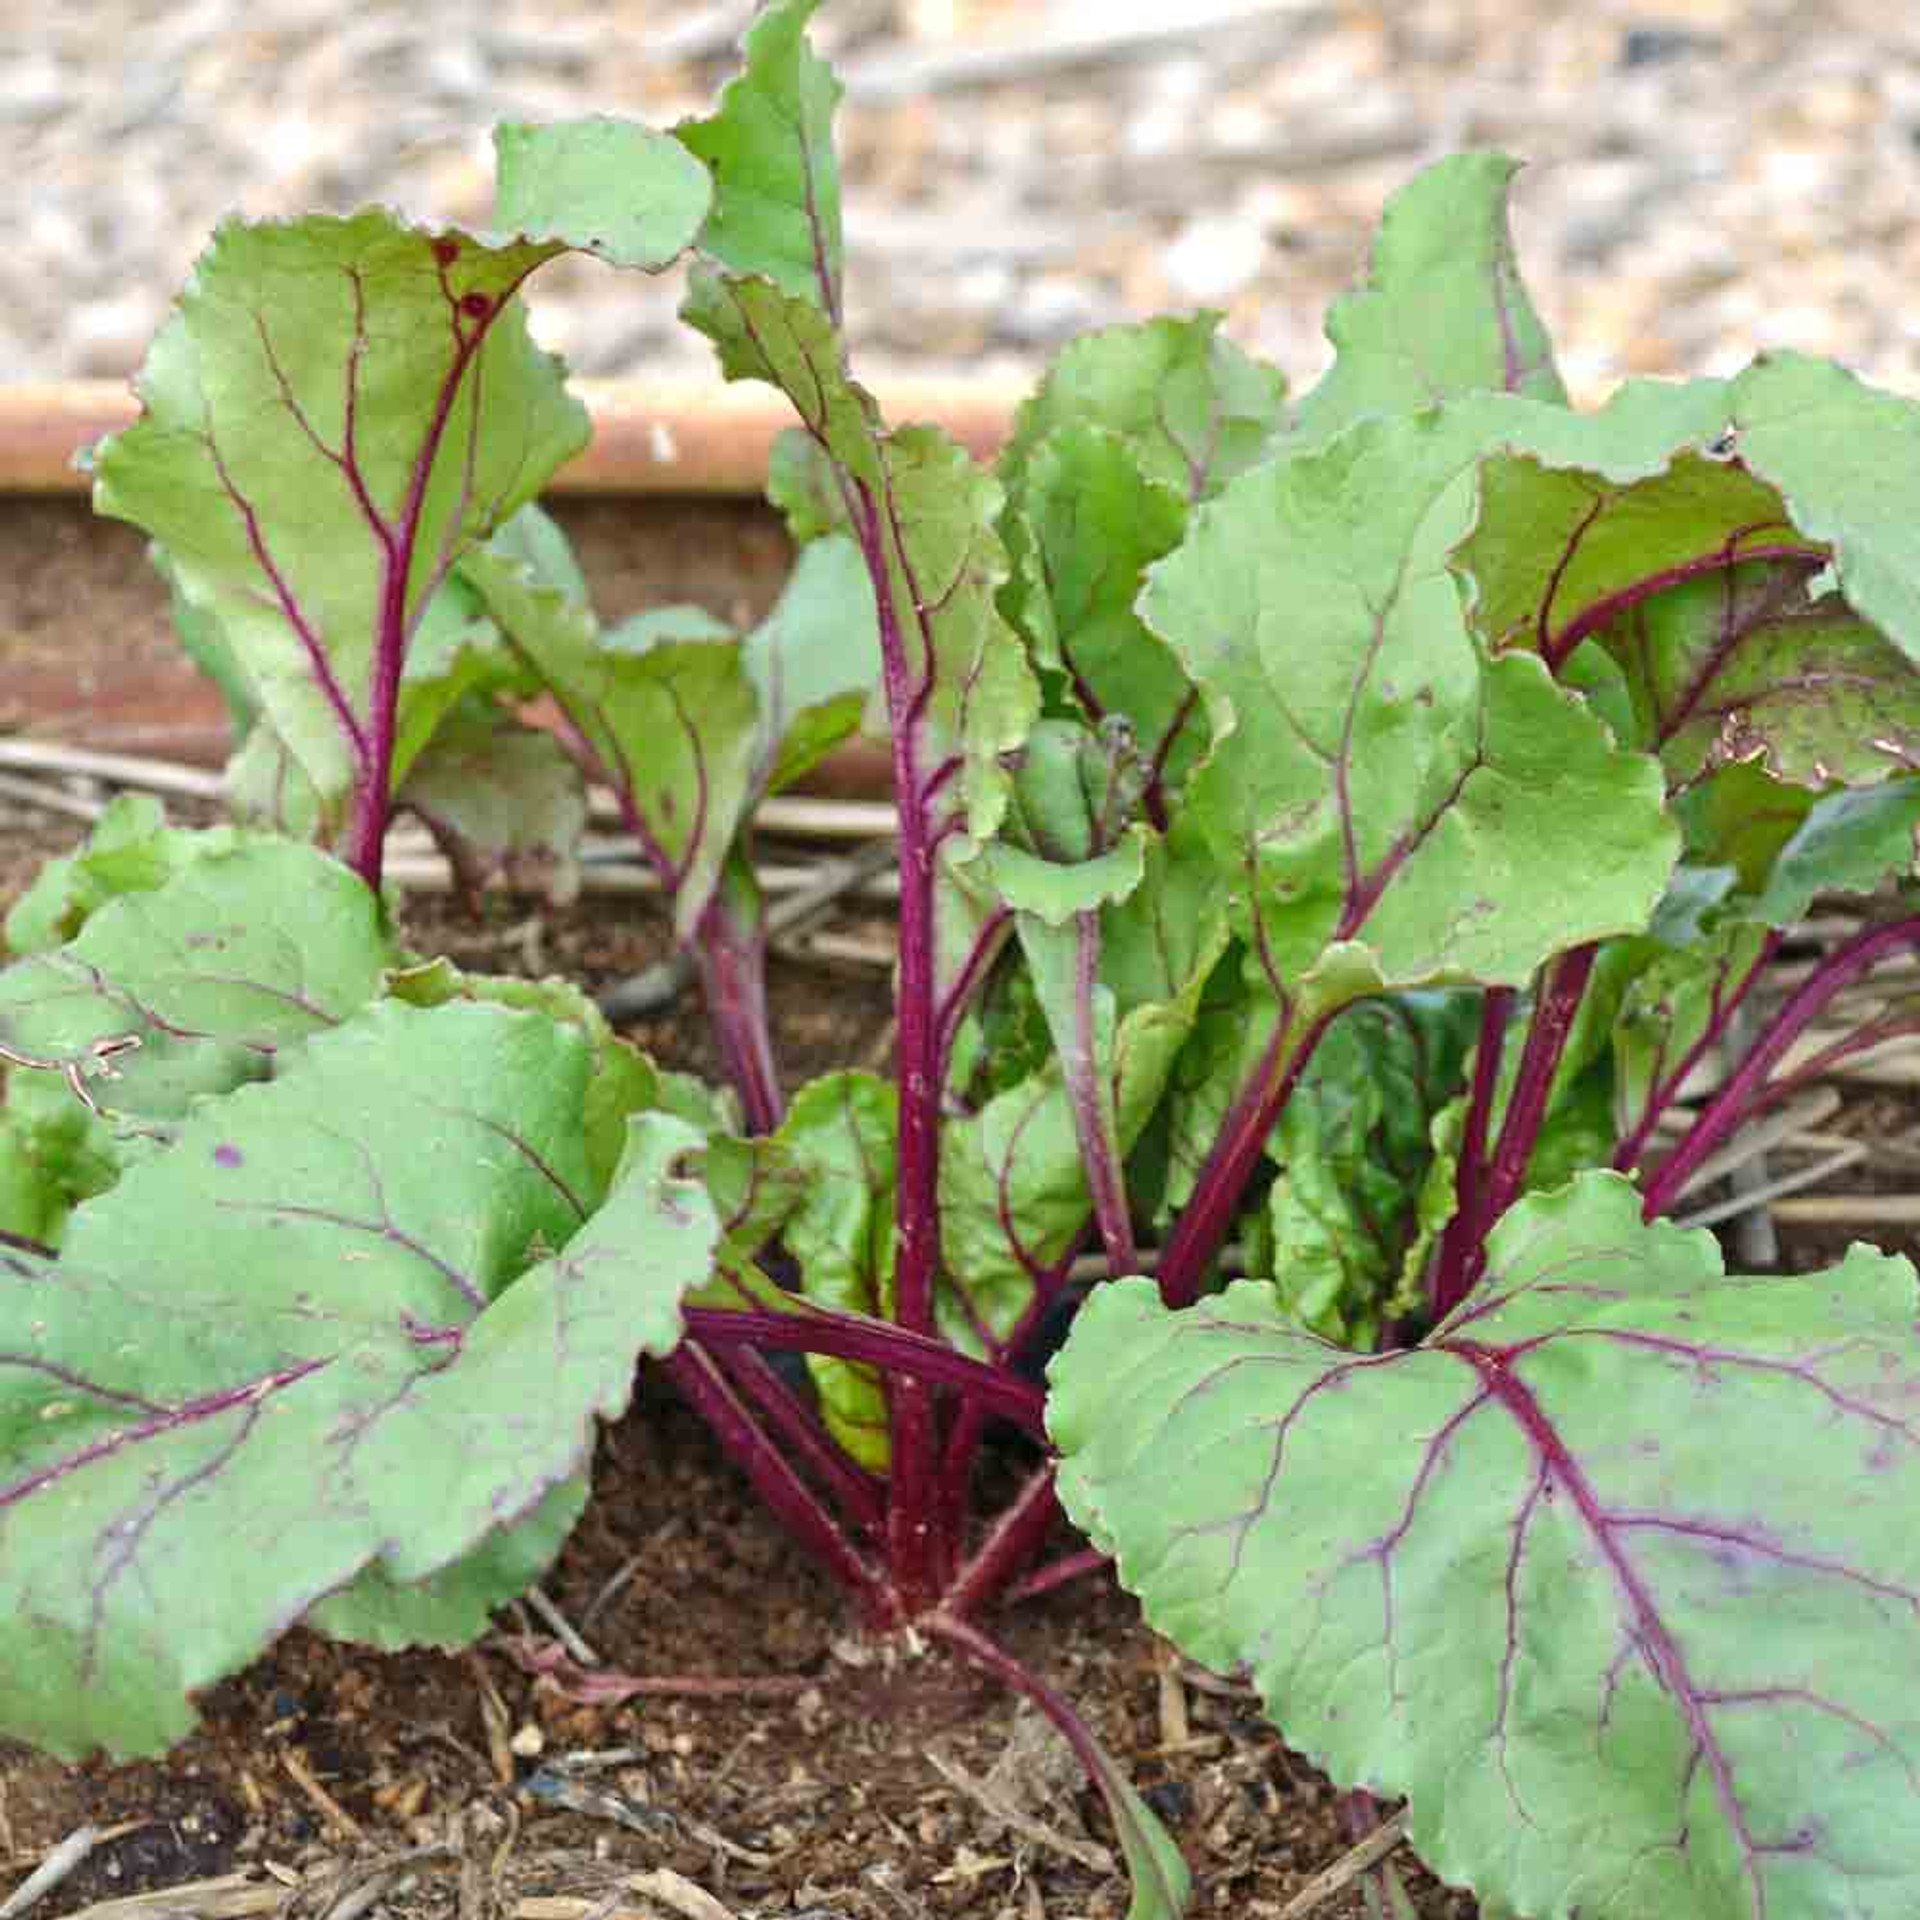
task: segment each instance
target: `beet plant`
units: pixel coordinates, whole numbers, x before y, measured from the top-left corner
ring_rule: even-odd
[[[832,76],[804,40],[813,0],[775,0],[713,116],[660,135],[606,121],[502,130],[495,234],[417,228],[384,213],[222,229],[146,364],[141,421],[96,451],[97,505],[151,533],[188,643],[235,703],[234,826],[188,832],[129,800],[13,909],[0,988],[0,1728],[62,1753],[156,1751],[191,1728],[193,1696],[297,1622],[379,1646],[464,1643],[553,1560],[582,1508],[595,1423],[619,1415],[651,1353],[873,1633],[942,1641],[1038,1704],[1106,1795],[1143,1920],[1186,1904],[1180,1854],[1067,1701],[992,1638],[990,1609],[1107,1563],[1189,1655],[1253,1679],[1286,1737],[1361,1797],[1406,1798],[1413,1845],[1494,1914],[1907,1915],[1920,1897],[1919,1363],[1913,1267],[1865,1247],[1822,1274],[1729,1277],[1711,1235],[1665,1217],[1720,1145],[1837,1059],[1920,1025],[1897,996],[1811,1057],[1795,1046],[1865,972],[1920,943],[1911,891],[1920,821],[1920,412],[1824,363],[1776,355],[1732,379],[1628,386],[1596,413],[1570,409],[1506,233],[1507,160],[1467,154],[1430,169],[1389,204],[1367,284],[1333,310],[1334,368],[1302,401],[1202,315],[1103,331],[1063,350],[988,471],[935,426],[890,426],[847,362]],[[770,486],[800,550],[787,594],[751,634],[677,608],[604,630],[537,492],[585,431],[517,296],[539,264],[569,247],[645,270],[692,252],[686,313],[731,377],[771,382],[796,410]],[[722,1046],[727,1086],[660,1071],[573,984],[483,977],[404,950],[380,890],[394,813],[425,820],[467,880],[567,883],[593,779],[665,885]],[[896,1068],[783,1088],[765,1014],[751,811],[863,723],[889,741],[900,839]],[[1784,932],[1833,893],[1866,898],[1864,925],[1751,1020]],[[981,1447],[1004,1421],[1052,1444],[1008,1505],[981,1506]],[[1679,1097],[1740,1021],[1746,1050],[1697,1112]]]

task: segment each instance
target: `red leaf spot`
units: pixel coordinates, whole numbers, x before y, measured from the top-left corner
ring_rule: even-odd
[[[450,267],[459,258],[460,248],[458,241],[444,237],[436,239],[432,242],[432,252],[437,263],[443,268]]]
[[[469,318],[477,320],[485,319],[493,311],[493,303],[486,294],[475,291],[463,295],[459,302],[459,308],[462,314]]]
[[[222,1143],[214,1148],[212,1156],[215,1164],[223,1168],[234,1168],[242,1164],[243,1158],[241,1150],[229,1143]]]

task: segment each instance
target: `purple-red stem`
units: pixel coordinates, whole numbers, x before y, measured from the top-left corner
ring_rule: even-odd
[[[1490,988],[1484,996],[1471,1091],[1456,1173],[1454,1214],[1444,1229],[1428,1288],[1430,1306],[1436,1320],[1444,1312],[1438,1303],[1444,1298],[1460,1298],[1467,1289],[1460,1283],[1478,1239],[1488,1172],[1487,1145],[1508,1026],[1517,997],[1512,987]]]
[[[884,1523],[884,1486],[840,1449],[811,1410],[788,1387],[757,1348],[742,1343],[712,1352],[717,1364],[738,1391],[751,1401],[772,1433],[827,1488],[848,1520],[865,1534],[878,1535]],[[702,1342],[713,1351],[713,1341]]]
[[[1230,1230],[1243,1191],[1277,1119],[1312,1054],[1329,1016],[1323,1016],[1289,1051],[1292,1022],[1284,1017],[1232,1105],[1156,1270],[1163,1301],[1170,1307],[1188,1306],[1197,1297],[1204,1271]]]
[[[1040,1596],[1072,1581],[1111,1566],[1110,1557],[1098,1549],[1087,1547],[1069,1551],[1010,1584],[1001,1595],[1002,1605],[1014,1605]]]
[[[1481,1276],[1486,1235],[1520,1194],[1531,1157],[1546,1115],[1553,1084],[1597,956],[1598,943],[1588,942],[1561,955],[1544,971],[1500,1133],[1477,1187],[1475,1212],[1457,1239],[1458,1259],[1437,1275],[1431,1298],[1435,1318],[1442,1318],[1462,1300]]]
[[[984,1540],[950,1584],[942,1609],[956,1618],[967,1617],[1004,1590],[1042,1551],[1059,1511],[1051,1463],[1038,1469],[1009,1507],[998,1518]]]
[[[713,1359],[689,1337],[663,1362],[665,1372],[714,1433],[726,1453],[747,1474],[761,1500],[799,1544],[810,1552],[859,1606],[870,1628],[881,1632],[898,1624],[900,1615],[886,1583],[861,1556],[812,1491],[740,1403]]]
[[[899,830],[900,882],[896,1011],[897,1112],[895,1314],[903,1330],[931,1338],[935,1330],[933,1299],[939,1260],[938,1169],[940,1106],[943,1079],[935,972],[934,877],[937,846],[929,830],[927,793],[919,760],[919,707],[925,693],[907,658],[880,505],[864,481],[853,479],[854,523],[876,598]],[[887,1378],[891,1448],[887,1549],[890,1576],[911,1616],[933,1603],[942,1548],[937,1536],[937,1464],[939,1439],[935,1405],[927,1383],[914,1375],[893,1374]],[[926,675],[934,672],[928,635]]]
[[[1765,1098],[1769,1073],[1801,1033],[1816,1020],[1837,993],[1889,953],[1904,947],[1920,947],[1920,915],[1863,930],[1829,954],[1789,997],[1769,1023],[1760,1040],[1702,1112],[1689,1131],[1646,1182],[1643,1212],[1649,1220],[1669,1210],[1700,1164],[1717,1149]]]
[[[884,1322],[824,1311],[786,1313],[769,1310],[685,1309],[689,1338],[714,1347],[746,1344],[820,1354],[875,1365],[893,1376],[909,1376],[950,1387],[1044,1439],[1044,1391],[1010,1371],[987,1366],[933,1336],[917,1336]]]
[[[1097,1783],[1104,1781],[1111,1765],[1084,1723],[1064,1697],[970,1623],[943,1613],[930,1616],[923,1624],[927,1632],[950,1643],[1011,1690],[1030,1699],[1063,1736],[1090,1778]]]
[[[1721,548],[1636,580],[1628,587],[1597,600],[1552,637],[1543,637],[1539,653],[1555,676],[1582,643],[1649,598],[1698,577],[1756,561],[1783,560],[1822,564],[1830,557],[1824,549],[1799,541],[1778,541],[1735,552],[1731,542]]]
[[[392,814],[392,763],[396,743],[399,694],[409,637],[407,591],[433,467],[462,382],[494,319],[511,297],[511,290],[487,305],[484,315],[465,329],[455,320],[456,351],[415,461],[397,526],[384,521],[364,494],[351,438],[342,449],[342,465],[361,500],[383,554],[381,603],[375,632],[367,717],[363,730],[352,739],[356,750],[356,795],[346,854],[347,863],[376,894],[381,884],[385,840]],[[349,431],[354,417],[350,380]],[[452,562],[443,558],[441,573]]]
[[[690,943],[700,975],[703,995],[728,1079],[740,1095],[748,1131],[759,1135],[774,1132],[780,1124],[785,1109],[772,1048],[765,987],[765,923],[758,887],[753,887],[747,918],[738,914],[728,879],[724,876],[695,929]]]

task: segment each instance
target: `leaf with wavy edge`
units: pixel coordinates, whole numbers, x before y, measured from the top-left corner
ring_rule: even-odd
[[[1163,1631],[1209,1667],[1248,1667],[1286,1737],[1342,1782],[1410,1798],[1412,1841],[1435,1871],[1521,1913],[1586,1920],[1660,1920],[1678,1914],[1794,1920],[1839,1912],[1896,1920],[1920,1903],[1920,1718],[1889,1678],[1920,1666],[1920,1543],[1909,1517],[1920,1474],[1920,1388],[1912,1265],[1862,1248],[1820,1275],[1726,1277],[1712,1236],[1640,1221],[1638,1194],[1615,1175],[1590,1175],[1557,1194],[1521,1202],[1491,1236],[1487,1277],[1420,1349],[1355,1357],[1290,1329],[1265,1288],[1246,1283],[1175,1315],[1143,1280],[1096,1290],[1052,1368],[1049,1427],[1063,1454],[1059,1493]]]
[[[199,1107],[172,1146],[80,1212],[60,1263],[7,1255],[0,1286],[0,1727],[61,1753],[155,1751],[191,1728],[190,1695],[253,1657],[271,1637],[376,1563],[402,1587],[439,1574],[524,1517],[584,1465],[595,1420],[625,1408],[638,1352],[667,1353],[680,1336],[679,1295],[706,1272],[717,1228],[703,1191],[675,1168],[698,1135],[659,1114],[635,1119],[623,1178],[592,1219],[582,1105],[591,1052],[579,1032],[538,1014],[465,1003],[424,1011],[389,1001],[310,1043],[280,1077]]]
[[[1475,390],[1514,392],[1546,403],[1565,404],[1566,393],[1553,361],[1550,340],[1522,284],[1509,226],[1508,201],[1518,163],[1498,152],[1471,152],[1449,156],[1424,170],[1389,199],[1382,214],[1365,285],[1334,303],[1325,329],[1336,350],[1336,364],[1300,405],[1298,432],[1305,440],[1320,441],[1370,414],[1407,412]]]

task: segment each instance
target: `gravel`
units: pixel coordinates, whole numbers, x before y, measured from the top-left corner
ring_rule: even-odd
[[[1920,319],[1907,295],[1920,271],[1920,15],[1882,0],[1595,0],[1576,8],[1518,0],[1345,4],[1338,0],[1150,0],[824,0],[818,30],[850,81],[842,125],[855,356],[862,369],[1024,376],[1076,330],[1159,310],[1224,305],[1233,334],[1304,380],[1325,363],[1320,311],[1357,274],[1381,199],[1420,164],[1461,145],[1500,145],[1528,159],[1515,214],[1523,258],[1577,393],[1595,398],[1629,373],[1729,372],[1766,346],[1830,353],[1885,384],[1920,392]],[[384,202],[449,222],[486,222],[492,122],[608,111],[664,122],[703,109],[732,66],[731,39],[752,7],[617,0],[382,0],[350,8],[318,0],[0,0],[0,232],[0,380],[126,376],[217,220]],[[630,376],[702,365],[705,350],[674,323],[675,286],[568,260],[534,283],[536,325],[586,375]]]

